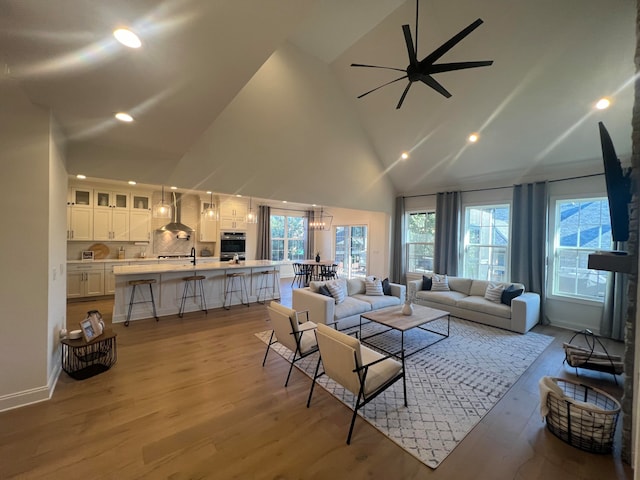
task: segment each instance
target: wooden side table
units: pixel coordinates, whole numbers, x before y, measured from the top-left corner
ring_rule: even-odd
[[[61,352],[62,368],[68,375],[77,380],[82,380],[88,378],[106,371],[117,362],[116,335],[112,330],[107,329],[104,333],[90,342],[86,342],[83,338],[77,339],[70,339],[66,338],[61,340],[62,348]]]

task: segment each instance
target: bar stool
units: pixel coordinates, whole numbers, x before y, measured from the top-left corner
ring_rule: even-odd
[[[279,275],[279,269],[274,269],[272,270],[266,270],[261,272],[260,281],[260,285],[258,289],[257,302],[263,304],[266,302],[266,296],[269,289],[269,276],[271,276],[272,285],[271,286],[271,290],[272,300],[280,300]],[[261,296],[264,292],[264,297],[261,302]],[[277,298],[276,295],[276,289],[277,291]]]
[[[242,304],[250,307],[249,303],[248,292],[246,282],[246,273],[243,272],[226,273],[227,281],[223,306],[225,309],[229,310],[231,306],[233,292],[240,293],[240,299]],[[230,305],[226,305],[228,299]],[[246,297],[246,303],[244,302]]]
[[[152,284],[156,283],[156,279],[142,279],[140,280],[132,280],[128,282],[128,286],[132,286],[132,290],[129,305],[128,311],[127,318],[124,324],[126,326],[130,325],[129,324],[133,305],[143,303],[152,303],[153,309],[153,315],[157,322],[159,319],[156,312],[156,308],[155,304],[153,291]],[[143,295],[143,300],[139,301],[134,301],[135,295],[136,287],[143,285],[149,285],[151,300],[145,300]]]
[[[197,291],[199,287],[199,293],[201,308],[201,310],[208,314],[204,292],[203,281],[206,277],[202,275],[192,275],[194,276],[184,277],[183,279],[184,283],[183,296],[182,294],[181,304],[178,315],[181,319],[183,317],[184,309],[187,298],[193,298],[195,299],[198,295]],[[193,291],[192,295],[188,295],[188,288],[191,281],[193,281]]]

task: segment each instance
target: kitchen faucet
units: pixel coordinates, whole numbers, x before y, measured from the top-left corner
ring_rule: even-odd
[[[191,248],[190,257],[192,257],[191,263],[195,266],[196,264],[196,252],[195,247],[193,247]]]

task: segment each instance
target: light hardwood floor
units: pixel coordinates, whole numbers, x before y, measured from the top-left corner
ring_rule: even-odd
[[[574,378],[573,370],[563,366],[562,342],[568,340],[572,333],[552,327],[535,327],[537,331],[557,338],[502,399],[436,470],[429,469],[361,419],[357,420],[351,446],[345,444],[351,411],[320,388],[310,409],[305,406],[311,380],[295,369],[287,389],[283,387],[288,365],[280,356],[271,354],[264,369],[261,365],[265,347],[253,334],[270,328],[265,307],[254,303],[248,308],[242,306],[197,313],[132,322],[128,328],[116,323],[113,328],[117,332],[118,362],[111,370],[84,381],[75,381],[62,372],[51,400],[0,414],[0,479],[79,479],[83,478],[128,479],[369,479],[615,479],[632,478],[632,470],[620,462],[618,450],[611,455],[587,454],[564,443],[548,432],[539,414],[538,379],[544,375]],[[110,323],[111,299],[68,304],[68,322],[72,329],[89,309],[99,309]],[[609,375],[587,372],[580,376],[585,383],[594,384],[619,397],[622,391]],[[290,282],[283,278],[283,304],[291,304]],[[609,342],[606,347],[619,352],[623,345]],[[617,427],[618,446],[621,428]]]

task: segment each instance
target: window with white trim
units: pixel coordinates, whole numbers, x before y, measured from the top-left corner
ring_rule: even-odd
[[[510,205],[500,205],[470,206],[465,208],[464,230],[463,269],[462,277],[502,282],[509,282],[509,244],[510,222]]]
[[[612,246],[611,230],[608,201],[606,197],[557,199],[553,202],[554,214],[553,220],[554,230],[554,250],[551,262],[552,295],[602,302],[604,298],[608,273],[604,271],[588,269],[588,255],[599,250],[610,250]]]
[[[422,212],[413,212],[407,214],[406,235],[406,269],[408,273],[414,273],[423,274],[427,272],[433,272],[434,240],[435,234],[435,211],[424,211]]]
[[[306,218],[302,216],[272,214],[270,217],[271,239],[271,258],[278,261],[287,260],[291,261],[307,259],[307,255],[305,251],[305,243],[307,229],[306,224]]]

